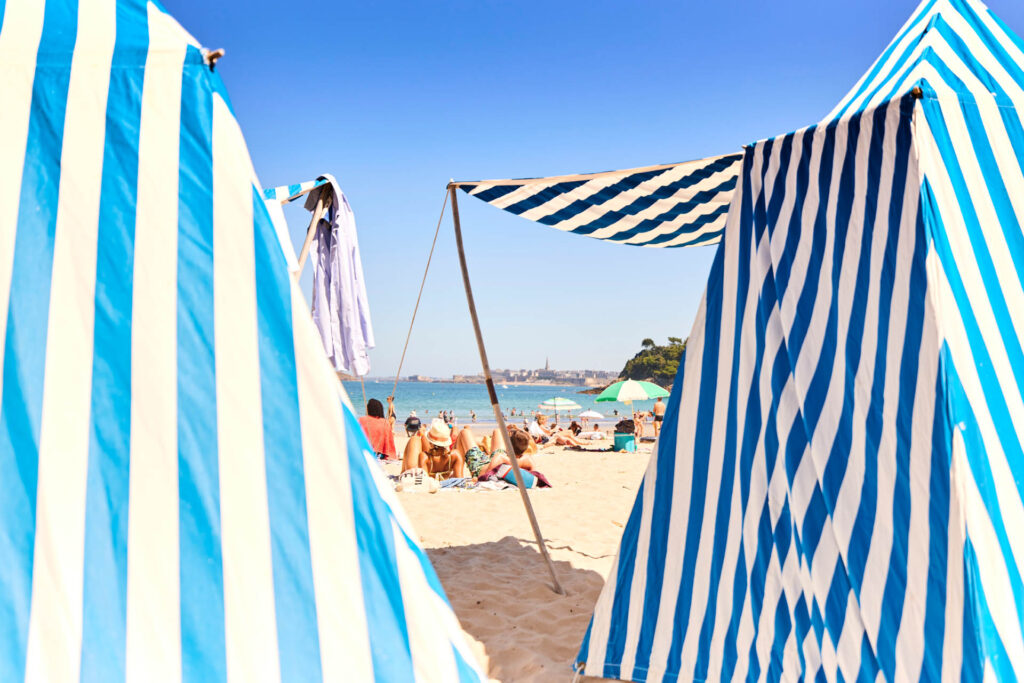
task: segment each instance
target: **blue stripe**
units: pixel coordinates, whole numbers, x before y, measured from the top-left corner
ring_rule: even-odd
[[[181,635],[183,680],[226,680],[223,577],[221,549],[213,306],[212,87],[207,66],[188,64],[183,70],[180,149],[178,262],[178,412]]]
[[[293,342],[291,294],[287,267],[264,204],[255,191],[253,197],[256,279],[262,414],[273,566],[278,645],[282,681],[313,681],[322,678],[321,660],[310,550],[296,365]]]
[[[93,377],[91,406],[92,426],[90,442],[86,499],[84,565],[81,681],[108,681],[125,677],[125,661],[131,393],[132,299],[134,242],[139,158],[139,134],[144,69],[113,67],[111,71],[107,102],[107,117],[101,190],[96,268]],[[119,2],[117,9],[117,29],[113,63],[138,54],[139,47],[148,44],[147,12],[143,6]]]
[[[4,332],[3,384],[0,402],[0,481],[4,481],[4,492],[0,499],[0,603],[0,680],[22,680],[24,675],[32,580],[38,472],[39,437],[52,265],[61,169],[60,160],[71,66],[55,68],[40,62],[35,71],[13,259],[8,315]],[[54,0],[46,4],[40,45],[49,50],[72,51],[77,31],[77,7],[75,2]],[[3,154],[20,154],[23,150],[5,150]]]

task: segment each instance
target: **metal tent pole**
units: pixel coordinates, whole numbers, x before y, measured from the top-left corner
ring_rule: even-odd
[[[513,468],[517,485],[537,542],[540,550],[549,570],[555,592],[561,595],[567,594],[558,579],[529,498],[499,403],[490,370],[471,287],[463,242],[456,194],[457,188],[455,184],[449,184],[449,189],[455,236],[463,281],[469,310],[475,334],[490,402],[507,452]]]

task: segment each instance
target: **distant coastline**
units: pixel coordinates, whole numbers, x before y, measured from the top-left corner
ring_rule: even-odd
[[[531,370],[523,369],[508,369],[498,368],[492,369],[491,375],[496,385],[517,386],[563,386],[593,388],[603,388],[618,378],[618,372],[601,370],[552,370],[547,362],[544,368]],[[485,378],[481,372],[474,374],[455,374],[449,377],[436,377],[418,374],[401,377],[399,381],[424,383],[485,384]],[[363,381],[394,381],[394,377],[367,377]],[[358,377],[338,374],[343,381],[358,381]]]

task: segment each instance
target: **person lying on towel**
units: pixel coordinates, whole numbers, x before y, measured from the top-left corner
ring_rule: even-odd
[[[489,437],[485,436],[478,442],[469,427],[465,427],[458,437],[466,446],[464,453],[466,469],[471,476],[478,478],[487,471],[495,468],[502,464],[511,464],[499,430],[495,428]],[[527,433],[511,427],[509,431],[511,441],[520,466],[525,469],[533,469],[533,461],[529,453],[531,444],[535,453],[536,447]]]
[[[402,465],[403,472],[416,468],[422,468],[430,475],[440,478],[463,477],[464,467],[464,454],[468,446],[461,433],[453,445],[450,427],[441,419],[435,418],[426,432],[411,436],[403,452]]]

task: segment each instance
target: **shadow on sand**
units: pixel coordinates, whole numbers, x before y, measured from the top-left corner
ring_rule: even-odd
[[[572,679],[571,666],[587,628],[593,608],[604,582],[604,577],[592,570],[574,568],[568,561],[554,561],[557,576],[568,594],[562,597],[552,590],[548,571],[534,541],[508,536],[494,542],[431,549],[427,551],[464,630],[483,645],[489,662],[488,675],[502,681],[567,681]]]

